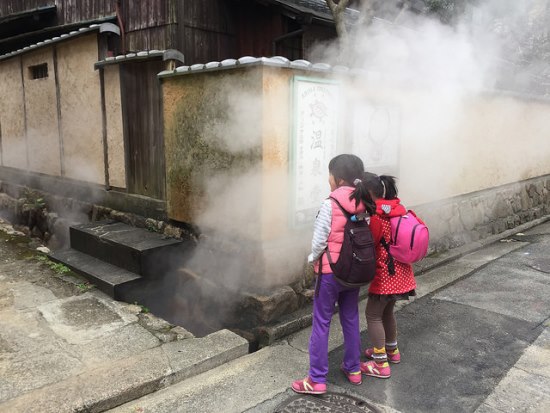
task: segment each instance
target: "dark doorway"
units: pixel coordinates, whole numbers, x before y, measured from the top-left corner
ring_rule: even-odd
[[[157,74],[164,69],[162,60],[156,59],[147,61],[121,64],[122,105],[123,109],[124,135],[126,150],[126,165],[128,188],[129,193],[137,194],[161,200],[165,198],[165,173],[164,162],[160,87]]]

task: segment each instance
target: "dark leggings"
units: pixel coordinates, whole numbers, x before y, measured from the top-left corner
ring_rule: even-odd
[[[395,321],[394,311],[395,301],[391,300],[387,301],[378,297],[369,297],[366,308],[366,317],[367,321],[369,338],[374,347],[381,349],[385,347],[386,342],[391,343],[396,342],[397,334],[396,319]]]

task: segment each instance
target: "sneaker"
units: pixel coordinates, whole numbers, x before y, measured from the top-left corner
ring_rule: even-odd
[[[401,363],[400,362],[400,354],[399,349],[396,349],[392,351],[387,351],[387,354],[386,352],[388,362],[395,364]],[[365,350],[365,354],[368,359],[373,359],[374,348],[368,348]]]
[[[341,370],[346,376],[349,382],[354,385],[358,385],[362,384],[362,375],[360,370],[356,372],[349,372],[345,370],[343,366],[341,366]]]
[[[368,361],[360,364],[360,368],[363,374],[374,377],[381,378],[389,378],[391,375],[391,370],[387,361],[380,365],[373,361]]]
[[[309,377],[304,378],[306,379],[301,380],[297,380],[293,382],[291,387],[293,391],[297,393],[318,395],[326,393],[326,383],[316,383],[312,381]]]

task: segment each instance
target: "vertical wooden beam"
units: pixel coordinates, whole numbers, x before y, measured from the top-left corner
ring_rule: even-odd
[[[111,189],[109,173],[109,155],[107,125],[106,105],[105,84],[105,67],[99,67],[100,93],[100,103],[102,119],[102,143],[103,147],[104,169],[105,188],[107,190]],[[99,34],[97,38],[98,54],[98,61],[103,60],[107,55],[108,46],[107,41],[107,37],[102,36]]]
[[[134,183],[130,182],[130,178],[133,178],[133,174],[131,175],[129,170],[130,164],[129,158],[131,155],[130,153],[128,123],[128,101],[126,93],[126,79],[124,66],[122,64],[118,64],[117,66],[119,70],[119,82],[121,98],[121,108],[123,132],[124,156],[125,173],[126,185],[126,192],[131,193],[133,191],[130,189],[134,187]]]
[[[3,165],[3,155],[2,138],[2,127],[1,118],[0,120],[0,165],[4,166]]]
[[[27,111],[26,104],[25,83],[24,76],[23,61],[22,56],[19,57],[20,65],[20,70],[22,86],[23,108],[24,126],[25,142],[26,160],[26,164],[25,169],[28,170],[30,169],[29,154],[28,132]]]
[[[159,118],[157,123],[159,140],[160,154],[160,172],[161,180],[159,190],[160,190],[159,199],[167,201],[167,188],[166,159],[164,135],[164,95],[163,84],[160,78],[157,77],[156,80],[159,93],[160,104],[159,105]]]
[[[54,75],[56,90],[57,117],[58,130],[59,144],[60,166],[60,175],[65,177],[64,147],[63,142],[62,120],[61,103],[61,97],[59,80],[58,69],[57,52],[57,48],[54,44],[53,49]]]
[[[99,68],[100,86],[101,103],[102,121],[102,137],[104,160],[105,186],[106,190],[109,190],[111,187],[109,181],[109,156],[108,151],[107,128],[106,101],[105,92],[104,67]]]

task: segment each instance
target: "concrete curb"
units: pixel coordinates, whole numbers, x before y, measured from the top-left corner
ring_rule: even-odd
[[[167,343],[136,355],[35,390],[10,400],[0,405],[0,412],[50,413],[69,412],[101,412],[143,396],[193,376],[197,375],[248,354],[248,342],[243,338],[227,330],[221,330],[202,338],[197,338]]]
[[[415,276],[421,276],[427,272],[442,266],[463,256],[472,253],[498,241],[529,229],[550,220],[550,215],[545,216],[481,240],[464,245],[437,255],[436,257],[427,257],[419,263],[414,265]],[[264,347],[272,344],[276,341],[307,327],[311,326],[312,322],[312,306],[310,305],[284,317],[275,324],[260,327],[255,330],[255,334],[259,339],[259,346]],[[367,297],[367,288],[362,288],[360,294],[360,300]]]

